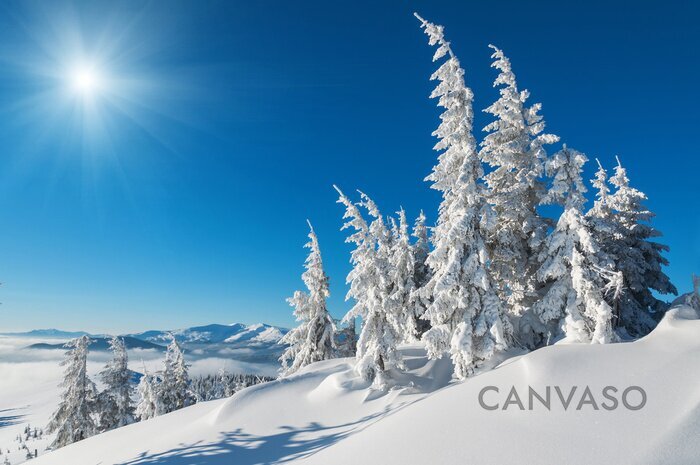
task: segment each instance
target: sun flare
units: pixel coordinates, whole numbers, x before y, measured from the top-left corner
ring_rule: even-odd
[[[93,95],[97,91],[99,91],[101,82],[99,73],[94,68],[86,66],[79,67],[74,70],[71,76],[71,85],[73,90],[80,95],[87,96]]]

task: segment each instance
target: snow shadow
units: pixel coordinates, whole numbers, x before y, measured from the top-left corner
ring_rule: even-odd
[[[9,412],[14,412],[18,409],[6,409],[4,410],[0,410],[0,428],[8,427],[22,422],[22,419],[27,415],[8,415]]]
[[[177,448],[159,453],[144,452],[136,458],[118,465],[154,465],[158,464],[177,465],[217,465],[230,464],[243,465],[266,464],[281,464],[307,457],[366,427],[371,421],[387,414],[389,410],[366,416],[356,421],[332,426],[325,426],[315,421],[304,427],[282,426],[277,434],[262,436],[245,433],[240,429],[234,431],[222,433],[219,442],[210,443],[198,442],[191,444],[182,444]]]

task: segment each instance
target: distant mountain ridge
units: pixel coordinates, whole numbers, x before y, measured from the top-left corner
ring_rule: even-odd
[[[178,342],[189,344],[200,344],[241,343],[245,342],[262,344],[277,343],[288,330],[287,329],[264,324],[246,325],[239,323],[229,325],[213,324],[169,331],[165,330],[151,330],[139,333],[128,334],[128,336],[157,344],[169,343],[171,333]]]
[[[261,323],[250,325],[236,323],[228,325],[215,324],[172,330],[148,330],[143,332],[120,335],[122,337],[129,337],[157,344],[162,344],[170,341],[170,334],[174,335],[178,342],[191,343],[229,343],[250,341],[264,343],[277,342],[289,329]],[[85,335],[95,338],[106,338],[110,336],[103,334],[93,334],[83,331],[67,331],[51,328],[49,329],[39,329],[23,332],[10,332],[0,333],[0,336],[47,338],[48,339],[71,339]]]
[[[128,336],[120,336],[123,338],[126,348],[130,350],[136,349],[140,349],[164,351],[166,347],[142,340]],[[110,350],[109,341],[109,337],[90,336],[92,342],[88,348],[92,351],[106,351]],[[33,349],[43,349],[47,350],[56,349],[61,349],[65,348],[65,343],[58,343],[54,344],[48,343],[37,343],[29,346],[26,348]]]
[[[2,336],[25,337],[29,337],[57,339],[71,339],[83,336],[84,335],[90,335],[89,333],[82,331],[66,331],[50,328],[52,329],[38,329],[25,332],[4,333],[0,333]]]

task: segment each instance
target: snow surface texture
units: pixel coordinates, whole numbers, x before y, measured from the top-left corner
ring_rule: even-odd
[[[48,454],[31,462],[37,465],[92,464],[140,465],[144,464],[197,465],[284,463],[292,461],[311,464],[487,464],[502,463],[587,465],[592,463],[697,465],[700,452],[700,321],[694,309],[684,306],[672,309],[650,335],[636,342],[604,345],[560,344],[507,360],[495,369],[458,383],[453,380],[450,359],[428,361],[421,345],[403,346],[407,369],[406,373],[392,373],[396,386],[386,392],[374,391],[354,373],[350,359],[338,359],[312,364],[291,377],[246,389],[228,399],[203,403],[85,440]],[[602,388],[609,385],[618,387],[641,386],[647,394],[646,406],[635,411],[620,407],[611,411],[586,405],[576,411],[581,391],[588,385],[600,406]],[[554,397],[550,411],[536,402],[533,410],[527,410],[527,385],[542,393],[547,386],[559,386],[566,394],[575,385],[579,390],[567,411]],[[485,386],[498,386],[500,393],[490,392],[486,398],[489,404],[504,404],[511,387],[515,386],[526,406],[524,412],[511,404],[506,410],[486,410],[479,406],[478,395]],[[639,398],[632,395],[629,403],[638,404]]]

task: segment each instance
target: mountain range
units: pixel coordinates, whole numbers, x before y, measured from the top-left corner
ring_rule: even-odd
[[[192,358],[217,357],[226,357],[245,362],[254,363],[276,364],[279,357],[284,349],[278,342],[288,330],[284,328],[263,324],[248,325],[238,323],[229,325],[215,324],[172,330],[150,330],[138,333],[122,335],[128,350],[136,349],[162,351],[171,342],[171,334]],[[109,351],[109,335],[99,334],[91,334],[81,331],[65,331],[57,329],[42,329],[19,333],[5,333],[0,335],[42,340],[26,347],[29,349],[64,350],[65,340],[87,335],[93,339],[90,351]],[[56,340],[55,344],[49,340]]]
[[[127,349],[131,350],[136,349],[140,349],[164,351],[165,350],[165,346],[155,344],[151,342],[142,340],[129,336],[122,336]],[[109,342],[109,338],[100,336],[90,336],[92,342],[88,348],[92,351],[106,351],[110,350]],[[42,342],[29,345],[28,348],[33,349],[65,349],[65,342],[51,343]]]
[[[272,343],[277,343],[288,330],[286,329],[264,324],[245,325],[240,323],[229,325],[213,324],[169,331],[159,330],[152,330],[126,335],[137,339],[157,344],[167,344],[170,340],[170,335],[174,336],[178,342],[188,344],[208,344],[254,342],[263,344]]]

